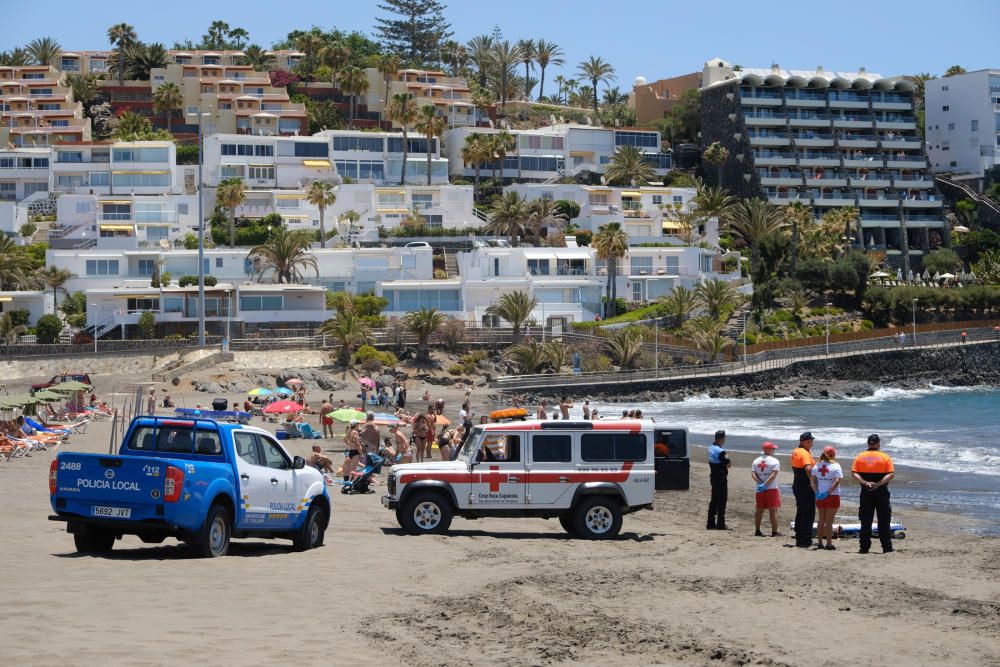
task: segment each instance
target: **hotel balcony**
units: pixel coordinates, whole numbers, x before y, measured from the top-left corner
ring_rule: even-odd
[[[886,189],[892,187],[892,181],[890,177],[886,175],[882,176],[869,176],[864,177],[850,176],[850,187],[854,188],[875,189]]]
[[[854,129],[868,129],[872,127],[873,118],[871,116],[859,115],[846,115],[840,118],[836,117],[833,118],[833,125],[835,128]]]
[[[769,165],[778,166],[791,166],[797,163],[798,154],[795,152],[767,151],[767,155],[759,155],[755,154],[753,157],[754,164],[761,166]]]
[[[867,109],[869,105],[868,98],[855,95],[845,94],[845,97],[829,97],[828,101],[830,108],[855,109]]]
[[[778,174],[772,173],[759,174],[760,181],[763,187],[776,186],[788,186],[797,187],[803,185],[803,176],[801,172],[788,171],[784,171]]]
[[[804,136],[793,136],[794,145],[798,147],[815,148],[830,148],[834,147],[834,135],[827,133],[814,133]]]
[[[934,183],[932,179],[923,174],[916,174],[909,176],[893,176],[893,186],[900,189],[930,189],[934,187]]]
[[[817,114],[807,117],[796,117],[790,116],[788,122],[790,127],[795,127],[818,128],[827,129],[831,127],[831,120],[829,116],[825,114]]]
[[[921,170],[927,168],[927,162],[925,158],[921,156],[900,156],[891,154],[886,156],[887,160],[886,164],[888,168],[905,169],[913,170],[916,169]]]
[[[815,206],[830,207],[851,207],[855,206],[856,201],[854,197],[843,193],[833,193],[813,197],[813,203]]]
[[[776,205],[786,205],[793,202],[800,201],[805,204],[809,204],[809,195],[794,191],[790,191],[786,192],[769,192],[767,196],[769,203]]]
[[[922,141],[916,137],[908,137],[898,136],[891,138],[884,136],[881,138],[882,143],[882,147],[888,150],[912,149],[922,149]]]
[[[838,146],[845,148],[878,148],[878,136],[871,134],[853,134],[853,136],[841,136],[838,140]]]
[[[943,201],[941,199],[933,198],[921,199],[923,198],[917,198],[915,199],[904,199],[902,202],[904,209],[941,209],[943,205]]]
[[[836,154],[831,154],[825,155],[821,154],[807,155],[803,154],[799,159],[799,165],[805,167],[833,167],[840,166],[841,162],[840,156]]]
[[[877,129],[892,130],[916,130],[917,128],[915,119],[911,118],[902,118],[900,119],[894,119],[880,120],[876,119],[875,126]]]
[[[873,109],[883,111],[912,111],[912,103],[908,101],[879,101],[873,100],[871,104]]]
[[[752,93],[741,91],[740,100],[756,106],[781,106],[784,102],[781,92],[775,91],[759,91]]]
[[[899,204],[898,199],[894,196],[882,196],[880,197],[874,197],[870,198],[866,197],[862,197],[858,199],[858,205],[863,208],[892,209],[898,209]]]
[[[825,93],[821,94],[810,94],[799,91],[788,91],[785,96],[785,102],[786,106],[791,107],[818,108],[825,108],[827,105],[827,98]]]
[[[744,114],[744,122],[749,127],[785,127],[787,123],[787,117],[783,114],[778,115],[769,113],[756,113],[750,112]]]
[[[844,156],[843,161],[843,166],[847,168],[859,168],[878,169],[886,167],[882,155],[878,154],[869,155],[865,155],[860,155]]]
[[[827,175],[815,177],[806,176],[805,183],[808,187],[846,187],[848,184],[848,180],[845,176]]]
[[[767,135],[765,136],[751,136],[749,139],[751,146],[789,146],[791,142],[789,135]]]
[[[900,222],[898,214],[886,213],[876,213],[869,211],[862,211],[861,223],[863,228],[898,227]]]

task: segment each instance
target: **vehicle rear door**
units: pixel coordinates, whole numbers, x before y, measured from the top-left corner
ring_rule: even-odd
[[[658,444],[666,447],[659,447],[660,454],[655,457],[654,462],[656,474],[655,479],[655,490],[685,490],[689,489],[690,463],[687,445],[687,431],[681,427],[677,429],[654,429],[654,441]]]
[[[526,479],[523,447],[525,440],[524,433],[488,431],[484,435],[480,461],[473,466],[471,481],[472,508],[507,509],[524,508],[526,501]]]
[[[568,432],[548,432],[541,431],[530,434],[530,445],[528,449],[527,476],[527,502],[531,505],[560,506],[568,504],[572,497],[574,470],[572,453],[573,435]]]
[[[296,482],[291,460],[284,450],[271,438],[258,433],[258,438],[263,454],[269,486],[268,516],[268,524],[274,526],[287,526],[295,522],[301,507],[301,491],[296,490]]]
[[[266,524],[270,499],[270,479],[269,470],[264,464],[264,457],[258,442],[257,434],[249,431],[236,430],[232,432],[236,456],[235,460],[239,479],[239,488],[241,503],[237,523],[242,527],[262,527]]]

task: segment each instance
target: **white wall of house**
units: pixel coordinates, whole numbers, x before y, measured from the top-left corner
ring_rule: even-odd
[[[978,176],[1000,163],[1000,69],[985,69],[959,75],[930,80],[925,83],[925,122],[927,149],[932,171],[939,172],[966,173]]]
[[[42,315],[53,313],[52,295],[51,291],[47,292],[39,291],[0,291],[0,314],[16,310],[27,310],[29,314],[28,326],[34,326]]]

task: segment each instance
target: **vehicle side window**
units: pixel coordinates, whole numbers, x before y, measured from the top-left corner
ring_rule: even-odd
[[[147,426],[135,429],[129,441],[128,448],[132,450],[147,451],[154,451],[156,446],[156,435],[153,428]]]
[[[160,428],[158,432],[157,445],[157,451],[175,453],[192,453],[192,433],[190,429]]]
[[[644,434],[623,433],[601,433],[599,434],[585,434],[581,436],[581,457],[584,461],[595,462],[613,461],[617,462],[632,461],[643,461],[647,458],[646,443],[646,438]]]
[[[507,434],[493,433],[487,433],[484,439],[481,460],[485,462],[520,462],[520,436]]]
[[[234,441],[237,454],[241,459],[250,464],[255,465],[263,465],[257,445],[257,439],[255,434],[243,432],[236,432],[234,435]]]
[[[221,445],[218,434],[213,432],[198,432],[196,444],[196,453],[203,455],[218,455],[222,453]]]
[[[278,469],[290,469],[291,465],[283,451],[276,443],[265,437],[259,437],[259,441],[262,448],[266,467]]]
[[[572,444],[571,436],[567,435],[533,435],[532,440],[532,460],[535,462],[570,462],[572,459]]]
[[[688,456],[687,445],[687,433],[682,429],[673,429],[669,430],[659,430],[655,431],[655,443],[661,443],[667,447],[668,453],[668,457],[672,459],[685,458]]]

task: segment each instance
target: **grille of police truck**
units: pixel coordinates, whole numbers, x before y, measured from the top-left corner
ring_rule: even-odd
[[[394,473],[390,473],[387,478],[387,492],[390,496],[394,496],[396,492],[396,477]]]

